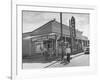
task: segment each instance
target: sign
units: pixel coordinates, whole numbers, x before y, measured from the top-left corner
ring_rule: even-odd
[[[71,22],[69,19],[69,27],[70,31],[71,43],[71,51],[73,54],[75,47],[75,40],[76,36],[75,23],[75,19],[72,15]]]
[[[70,24],[70,34],[71,32],[70,36],[73,38],[77,37],[76,36],[75,23],[75,18],[72,16]]]

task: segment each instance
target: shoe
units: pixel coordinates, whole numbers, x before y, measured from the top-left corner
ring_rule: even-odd
[[[64,62],[63,61],[59,64],[63,64]]]
[[[65,65],[69,63],[67,62],[65,63],[63,64]]]

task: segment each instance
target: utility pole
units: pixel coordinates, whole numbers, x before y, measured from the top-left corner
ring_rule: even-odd
[[[61,42],[61,54],[62,52],[61,56],[62,61],[63,59],[64,54],[63,51],[63,35],[62,22],[62,12],[60,12],[60,21],[61,33],[61,38],[60,36]]]
[[[61,40],[63,35],[62,28],[62,12],[60,12],[60,20],[61,32]]]

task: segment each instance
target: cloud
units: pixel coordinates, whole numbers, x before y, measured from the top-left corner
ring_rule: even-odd
[[[27,12],[23,12],[23,23],[31,23],[29,24],[33,23],[37,23],[38,18],[41,22],[41,20],[43,17],[41,14],[37,13]]]

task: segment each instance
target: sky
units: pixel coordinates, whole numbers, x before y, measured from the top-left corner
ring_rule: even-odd
[[[60,14],[59,13],[49,12],[45,12],[41,11],[43,12],[29,11],[23,11],[23,16],[22,14],[23,18],[23,33],[28,32],[30,32],[41,26],[46,23],[54,19],[56,19],[56,21],[60,22]],[[78,30],[83,32],[83,35],[88,37],[89,39],[89,14],[79,13],[69,13],[65,12],[67,13],[62,13],[62,23],[66,25],[69,25],[69,18],[70,20],[73,15],[75,18],[76,25],[76,29],[78,29]]]

